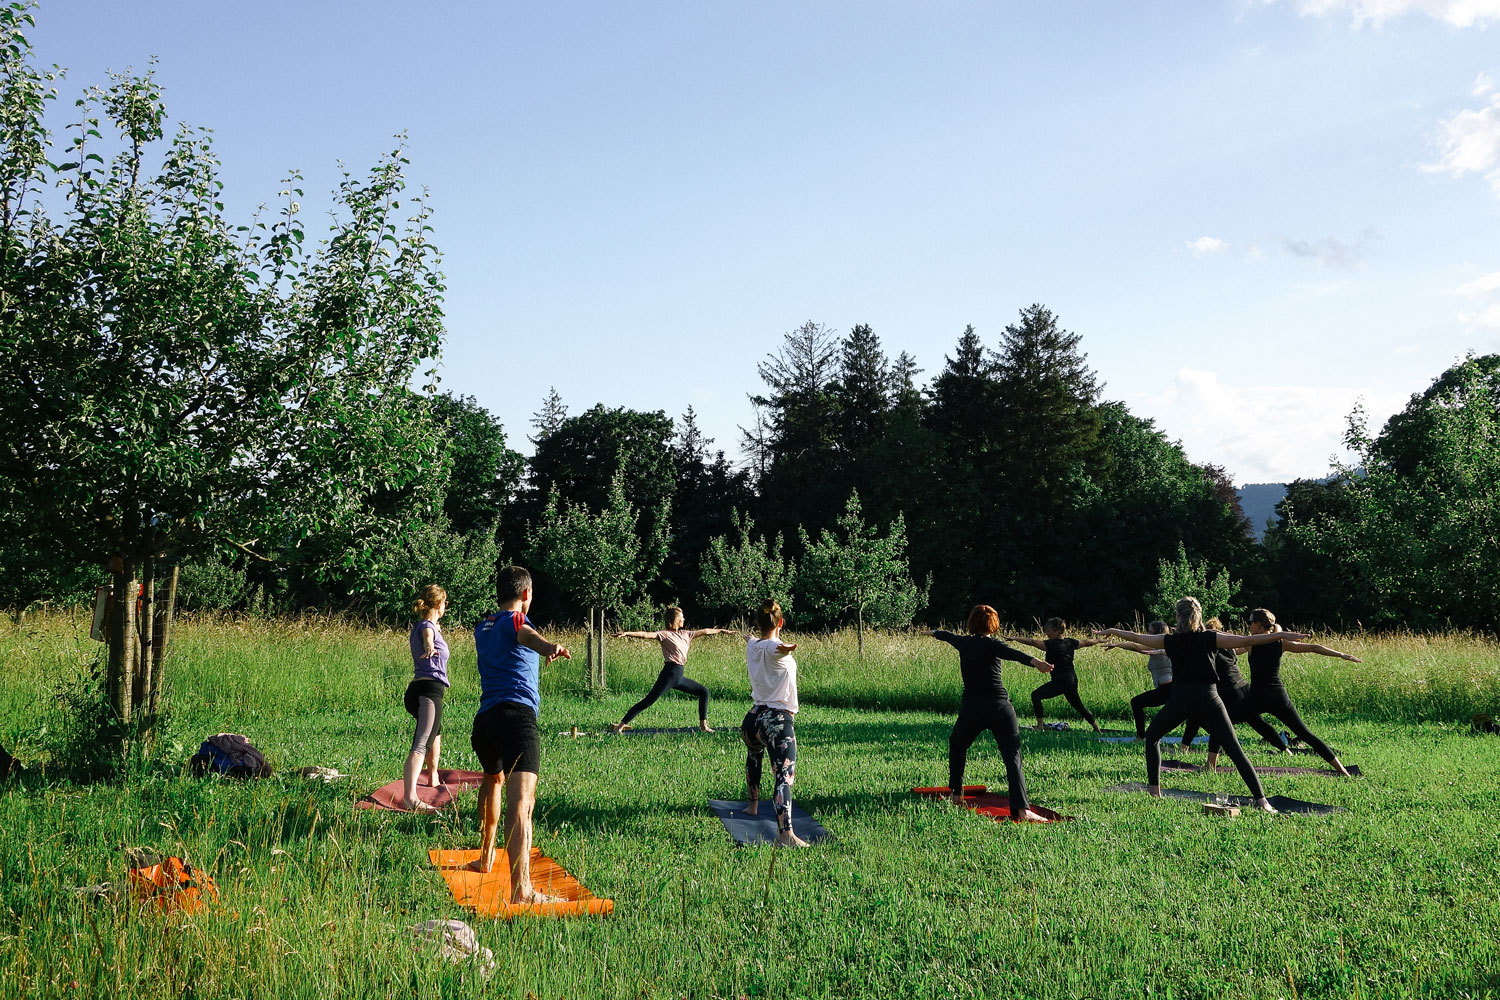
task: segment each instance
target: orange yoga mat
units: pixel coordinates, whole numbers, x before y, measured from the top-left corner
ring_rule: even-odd
[[[964,785],[963,806],[974,811],[979,815],[998,820],[1012,820],[1008,798],[987,791],[987,785]],[[1072,819],[1033,802],[1028,808],[1044,818],[1041,822],[1063,822]],[[948,797],[950,790],[947,786],[936,787],[912,788],[913,793],[930,797]]]
[[[479,850],[429,850],[429,857],[449,887],[456,902],[475,911],[479,915],[509,919],[524,915],[549,916],[606,915],[613,912],[613,900],[597,898],[555,861],[534,848],[531,852],[531,875],[534,888],[543,894],[562,898],[562,902],[546,904],[510,904],[510,871],[504,850],[497,853],[495,869],[487,875],[464,868],[481,856]]]

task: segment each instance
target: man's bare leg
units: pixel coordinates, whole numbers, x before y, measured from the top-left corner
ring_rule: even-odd
[[[532,842],[532,825],[537,775],[531,772],[513,771],[506,777],[505,842],[509,860],[512,904],[536,904],[563,901],[558,897],[549,896],[535,890],[531,881],[530,854]]]
[[[500,787],[507,777],[502,773],[486,774],[479,793],[480,841],[480,858],[467,867],[482,873],[488,873],[493,870],[496,857],[495,839],[501,816]]]

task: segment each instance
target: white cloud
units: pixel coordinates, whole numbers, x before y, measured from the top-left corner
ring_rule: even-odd
[[[1371,245],[1381,239],[1379,234],[1374,228],[1366,229],[1354,242],[1347,242],[1331,236],[1314,241],[1285,239],[1283,243],[1285,250],[1295,256],[1316,260],[1321,266],[1345,269],[1361,267],[1364,263]]]
[[[1228,249],[1229,245],[1226,241],[1211,236],[1204,236],[1192,241],[1187,241],[1186,244],[1195,256],[1201,257],[1207,255],[1216,254]]]
[[[1488,72],[1480,72],[1477,76],[1471,92],[1472,96],[1478,98],[1484,97],[1494,92],[1496,88],[1495,80]]]
[[[1500,329],[1500,303],[1495,303],[1478,312],[1459,312],[1458,317],[1459,321],[1469,326]]]
[[[1162,394],[1132,405],[1134,411],[1153,418],[1169,437],[1179,438],[1192,461],[1223,465],[1236,482],[1278,482],[1327,474],[1330,456],[1343,454],[1342,438],[1350,411],[1362,399],[1376,427],[1407,402],[1403,394],[1340,386],[1245,384],[1236,376],[1223,380],[1216,371],[1180,368]]]
[[[1413,14],[1419,14],[1459,27],[1483,26],[1492,21],[1500,20],[1500,0],[1299,0],[1298,7],[1301,13],[1314,16],[1347,15],[1356,29],[1370,23],[1378,27],[1387,21]]]
[[[1454,294],[1469,296],[1485,295],[1500,290],[1500,271],[1486,274],[1452,290]]]
[[[1439,122],[1436,137],[1439,154],[1438,161],[1422,165],[1422,169],[1431,172],[1444,172],[1458,178],[1470,172],[1484,174],[1496,194],[1500,196],[1500,94],[1492,94],[1487,104],[1479,108],[1462,110]]]

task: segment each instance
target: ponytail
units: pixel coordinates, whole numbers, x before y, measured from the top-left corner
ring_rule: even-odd
[[[443,587],[432,584],[421,589],[413,606],[413,611],[416,615],[421,616],[434,609],[441,603],[447,599],[447,594]]]
[[[756,615],[756,626],[763,633],[768,632],[780,626],[784,620],[781,607],[776,600],[770,599],[763,603]]]

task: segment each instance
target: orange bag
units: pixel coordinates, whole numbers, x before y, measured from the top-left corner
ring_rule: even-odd
[[[173,855],[149,867],[131,869],[129,873],[130,882],[138,899],[155,903],[158,909],[164,912],[179,910],[189,913],[197,913],[206,908],[206,900],[218,901],[219,895],[217,887],[210,876]]]

